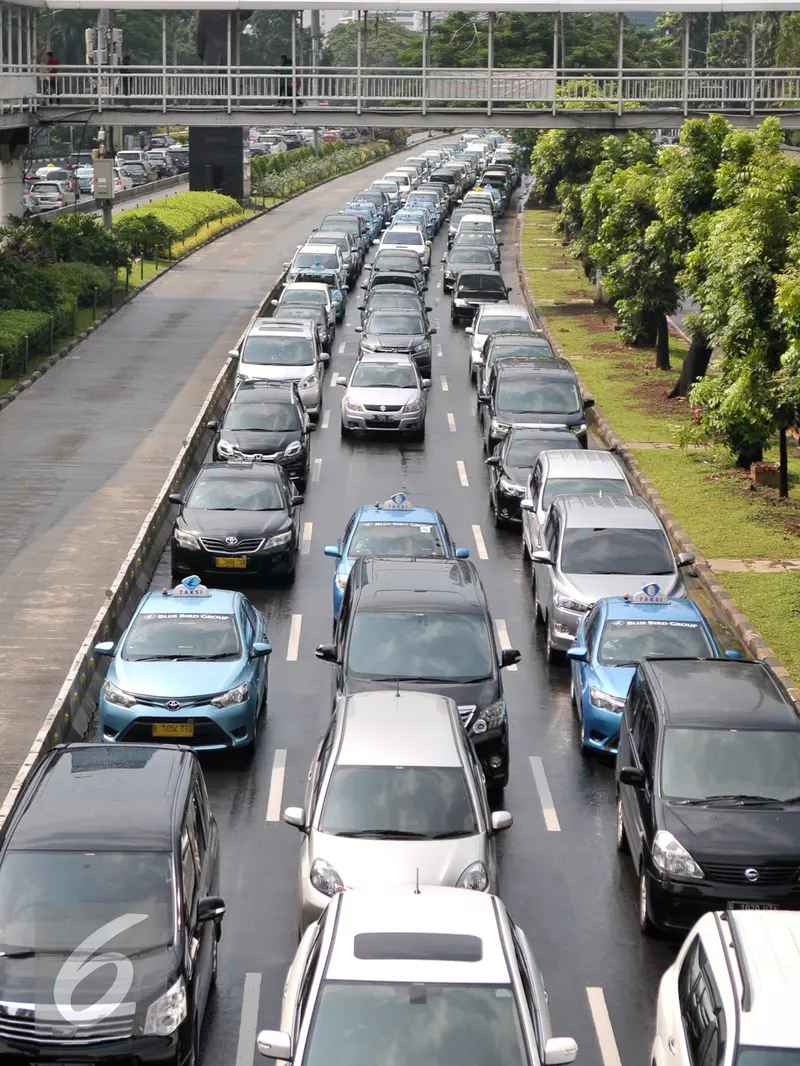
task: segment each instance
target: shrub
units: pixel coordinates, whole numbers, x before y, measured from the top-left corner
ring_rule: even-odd
[[[332,142],[322,147],[333,149],[317,156],[313,153],[295,162],[291,162],[279,172],[273,169],[266,171],[253,180],[253,192],[259,196],[282,197],[311,187],[331,178],[350,171],[374,159],[382,158],[391,151],[388,141],[380,140],[364,145],[353,146],[340,142]],[[275,159],[295,157],[305,150],[301,149],[270,158]]]
[[[114,220],[113,227],[118,240],[135,256],[152,254],[166,247],[171,239],[171,231],[160,218],[151,213],[139,214],[139,209],[132,209],[118,215]]]
[[[75,263],[80,262],[117,269],[127,264],[130,258],[127,250],[119,241],[114,233],[104,228],[101,221],[86,214],[73,212],[55,219],[52,225],[52,244],[54,259],[59,262]]]
[[[241,212],[242,208],[234,198],[212,192],[185,192],[148,205],[121,212],[114,220],[113,229],[118,240],[134,254],[149,254],[164,252],[170,243],[183,239],[196,231],[204,222]]]
[[[43,312],[23,310],[0,311],[0,355],[4,355],[4,375],[18,373],[22,368],[22,354],[24,350],[25,337],[29,337],[29,346],[30,350],[45,340],[49,333],[52,316]]]
[[[56,312],[63,297],[61,287],[57,279],[47,276],[43,269],[4,252],[0,252],[0,311],[10,310]]]
[[[72,263],[56,263],[43,268],[43,273],[54,279],[61,288],[64,301],[69,305],[90,306],[93,301],[94,290],[98,289],[98,296],[101,300],[111,292],[113,279],[108,269],[88,263],[76,262]]]

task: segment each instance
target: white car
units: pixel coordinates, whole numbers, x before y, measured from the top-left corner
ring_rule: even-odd
[[[384,175],[384,180],[389,180],[397,182],[400,192],[400,201],[403,205],[412,190],[411,178],[409,174],[401,171],[391,171]]]
[[[126,191],[133,188],[133,179],[124,167],[115,167],[114,171],[115,177],[115,186],[117,191]]]
[[[690,931],[676,959],[663,976],[658,992],[656,1030],[651,1056],[652,1066],[759,1066],[796,1063],[800,1054],[800,1016],[797,1009],[797,992],[800,987],[800,912],[732,910],[705,914]]]
[[[270,304],[275,307],[287,303],[305,303],[309,302],[318,303],[324,308],[328,322],[329,336],[332,342],[335,333],[336,313],[330,288],[326,284],[307,282],[293,282],[285,286],[279,299],[273,299]]]
[[[388,249],[393,250],[404,249],[414,251],[419,255],[423,265],[426,270],[430,269],[431,253],[431,246],[420,226],[404,223],[390,226],[384,233],[379,245],[380,250]]]
[[[490,334],[501,331],[540,331],[527,307],[517,304],[500,303],[481,305],[472,324],[464,331],[472,337],[470,356],[470,375],[474,378],[481,364],[484,344]]]
[[[454,236],[454,243],[458,238],[461,233],[472,232],[485,232],[496,236],[498,231],[493,216],[490,212],[478,212],[474,213],[465,214],[459,221],[458,227]]]

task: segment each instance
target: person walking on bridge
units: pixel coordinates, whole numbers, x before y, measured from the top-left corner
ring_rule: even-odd
[[[53,52],[49,50],[46,54],[46,62],[48,69],[48,79],[49,91],[48,102],[52,103],[56,101],[58,94],[57,77],[59,66],[59,60],[55,57]]]

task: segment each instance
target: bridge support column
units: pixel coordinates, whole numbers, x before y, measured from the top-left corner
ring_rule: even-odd
[[[0,226],[6,225],[9,217],[13,215],[19,217],[23,215],[24,165],[25,152],[30,140],[30,132],[28,127],[17,127],[0,130]]]
[[[245,162],[245,151],[249,144],[246,130],[241,127],[203,127],[191,126],[189,132],[189,182],[191,191],[219,191],[240,201],[248,199],[251,195],[250,168]]]

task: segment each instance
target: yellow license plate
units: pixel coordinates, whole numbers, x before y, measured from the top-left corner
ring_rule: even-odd
[[[155,737],[194,737],[194,726],[192,722],[186,723],[172,722],[174,723],[154,723],[152,727],[152,735]]]
[[[217,568],[246,569],[247,561],[246,557],[216,557],[215,562]]]

